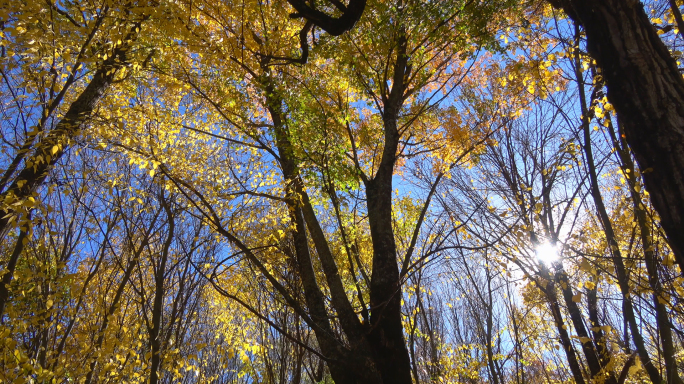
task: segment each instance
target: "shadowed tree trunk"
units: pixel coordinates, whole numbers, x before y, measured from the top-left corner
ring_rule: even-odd
[[[583,26],[586,34],[588,51],[602,70],[608,89],[608,98],[624,123],[624,131],[628,143],[632,149],[644,174],[644,181],[678,263],[684,269],[684,237],[681,232],[684,227],[684,127],[684,81],[675,61],[653,27],[640,2],[635,0],[547,0],[554,6],[562,9],[576,22]]]
[[[150,365],[150,369],[149,384],[157,384],[160,379],[162,332],[164,304],[166,267],[169,257],[170,247],[174,237],[175,224],[174,215],[166,200],[162,192],[160,196],[160,202],[167,216],[168,222],[168,232],[160,257],[159,264],[154,276],[155,288],[152,316],[152,322],[151,326],[148,330],[151,343],[151,351],[152,353]]]
[[[634,214],[641,238],[645,265],[648,273],[648,281],[652,291],[653,305],[655,309],[658,328],[667,378],[667,383],[679,384],[682,382],[677,369],[676,352],[672,336],[670,320],[667,307],[663,298],[663,289],[659,275],[658,268],[659,261],[656,255],[650,228],[650,220],[638,190],[637,178],[634,165],[624,138],[618,139],[609,117],[607,117],[609,131],[614,147],[620,158],[621,166],[629,187],[634,209]]]
[[[589,173],[591,192],[595,205],[596,213],[603,228],[612,260],[615,267],[616,275],[622,296],[622,306],[623,314],[630,328],[632,335],[632,339],[635,345],[641,361],[653,384],[662,383],[662,378],[660,373],[650,357],[643,338],[636,316],[633,303],[630,294],[629,271],[624,264],[622,256],[614,229],[600,191],[596,166],[594,161],[590,133],[588,108],[583,92],[580,92],[580,103],[583,111],[582,126],[584,141],[583,148]],[[581,90],[583,87],[579,66],[576,66]]]
[[[286,113],[282,109],[283,102],[267,64],[263,63],[260,81],[264,91],[267,108],[273,123],[273,131],[283,177],[287,180],[286,201],[294,227],[291,232],[294,241],[295,257],[312,325],[322,352],[329,358],[327,363],[335,383],[346,384],[376,383],[411,384],[410,360],[404,337],[401,310],[401,285],[392,217],[392,200],[393,182],[400,135],[398,127],[399,114],[405,99],[408,59],[406,52],[407,39],[402,35],[397,41],[397,58],[392,71],[392,87],[384,97],[383,121],[384,143],[380,164],[374,176],[364,179],[368,210],[368,218],[373,248],[373,263],[370,281],[370,323],[361,322],[347,296],[331,249],[300,175],[300,160],[294,155]],[[313,267],[313,254],[309,244],[309,237],[318,257],[329,291],[330,303],[336,314],[345,340],[341,340],[333,331],[321,286]]]

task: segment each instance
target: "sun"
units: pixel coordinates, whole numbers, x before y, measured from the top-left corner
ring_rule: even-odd
[[[551,264],[559,259],[559,256],[557,246],[554,245],[548,242],[544,242],[546,243],[539,244],[536,249],[535,253],[538,260],[542,263],[546,265]]]

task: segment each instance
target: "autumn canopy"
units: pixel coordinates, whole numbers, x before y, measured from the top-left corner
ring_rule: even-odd
[[[469,383],[682,384],[684,355],[684,27],[679,0],[0,0],[0,383],[156,383],[371,384]]]

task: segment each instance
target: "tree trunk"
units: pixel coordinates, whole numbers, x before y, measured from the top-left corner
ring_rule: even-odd
[[[54,128],[36,145],[36,149],[7,190],[0,195],[0,199],[5,201],[0,208],[0,240],[4,240],[11,227],[12,220],[17,213],[5,207],[9,202],[22,201],[32,196],[43,183],[51,170],[66,151],[75,137],[79,134],[83,124],[90,116],[96,105],[113,82],[118,70],[128,62],[128,52],[132,44],[136,40],[141,24],[150,17],[146,16],[140,21],[135,23],[126,37],[127,44],[122,45],[115,49],[109,58],[105,60],[92,77],[91,81],[71,105],[63,117]]]
[[[591,194],[594,201],[597,215],[602,225],[616,273],[617,280],[622,294],[622,303],[623,315],[629,325],[639,357],[653,384],[660,384],[662,380],[660,373],[648,354],[634,310],[629,287],[629,275],[624,263],[614,230],[600,192],[597,173],[593,156],[590,134],[588,111],[583,114],[582,124],[584,135],[584,148],[591,184]],[[583,92],[580,92],[580,101],[583,112],[587,110]]]
[[[380,375],[373,361],[373,355],[366,335],[347,297],[326,239],[309,201],[300,176],[298,162],[293,153],[284,113],[281,108],[282,100],[278,96],[277,91],[266,75],[263,84],[265,90],[267,107],[273,123],[280,164],[285,179],[289,181],[286,191],[287,203],[294,226],[292,233],[294,241],[296,258],[305,298],[312,320],[318,325],[314,330],[320,349],[329,359],[327,363],[335,383],[345,384],[380,383]],[[325,299],[314,270],[307,232],[307,227],[314,242],[332,296],[331,303],[339,317],[341,327],[352,347],[351,351],[345,347],[343,341],[336,339],[325,304]]]
[[[127,264],[111,302],[109,306],[103,314],[102,321],[97,333],[97,337],[93,344],[91,351],[93,357],[83,384],[91,384],[93,380],[97,381],[95,374],[100,350],[103,345],[109,324],[117,310],[127,284],[142,253],[149,243],[151,233],[147,232],[138,249],[132,244],[133,238],[129,239],[131,242],[131,248],[133,252]]]
[[[383,117],[384,143],[382,157],[377,171],[373,179],[365,182],[369,223],[373,247],[373,263],[371,277],[370,303],[371,307],[371,342],[375,350],[375,357],[385,384],[411,384],[410,359],[403,333],[401,306],[402,294],[397,255],[392,219],[392,180],[397,157],[399,138],[397,122],[403,99],[408,58],[406,54],[406,38],[402,36],[398,41],[397,57],[393,70],[392,88],[384,103]]]
[[[637,177],[629,150],[624,140],[620,140],[614,132],[610,117],[606,117],[609,124],[608,130],[621,162],[621,167],[627,181],[634,208],[634,216],[640,232],[645,263],[648,274],[648,280],[652,291],[653,305],[656,312],[656,320],[661,343],[667,378],[667,383],[682,384],[681,379],[678,374],[676,357],[668,311],[664,301],[663,290],[658,271],[659,262],[655,252],[650,229],[651,222],[647,215],[646,208],[641,199],[641,195],[638,191]]]
[[[6,304],[9,299],[9,287],[13,277],[19,257],[23,250],[25,244],[28,240],[28,228],[22,228],[18,237],[11,255],[5,268],[2,272],[2,276],[0,282],[0,323],[2,320]],[[27,226],[31,224],[26,224]]]
[[[684,270],[684,237],[681,232],[684,227],[684,136],[684,81],[676,63],[654,29],[640,2],[635,0],[547,0],[553,5],[562,9],[574,20],[582,25],[586,33],[588,51],[602,70],[608,89],[608,98],[623,121],[626,138],[644,174],[644,181],[678,263]]]
[[[558,300],[554,281],[550,279],[550,274],[546,271],[547,279],[545,279],[547,283],[546,287],[539,286],[546,295],[559,336],[559,340],[564,351],[571,371],[576,384],[585,384],[585,382],[580,363],[578,359],[568,331],[568,327],[564,322],[560,306]]]
[[[155,292],[152,313],[152,321],[151,328],[148,330],[149,334],[152,354],[151,359],[149,384],[158,384],[160,377],[159,373],[161,365],[162,329],[163,321],[164,299],[165,289],[164,285],[165,279],[166,266],[169,256],[170,247],[174,237],[175,226],[174,215],[169,206],[163,194],[160,198],[160,203],[166,212],[168,220],[168,234],[161,253],[158,267],[155,273],[154,279],[155,283]]]
[[[559,285],[573,325],[582,345],[583,352],[592,377],[592,381],[602,381],[608,384],[617,384],[617,380],[612,371],[606,371],[608,362],[600,359],[600,355],[593,342],[584,324],[584,320],[580,309],[577,302],[574,301],[574,295],[569,278],[564,270],[559,268],[556,272],[555,276],[557,284]],[[604,375],[604,377],[599,376]]]
[[[327,364],[336,383],[412,384],[409,355],[404,338],[401,310],[402,296],[396,247],[392,221],[392,184],[399,140],[397,121],[404,98],[407,63],[405,36],[398,39],[398,54],[393,70],[393,87],[384,100],[383,125],[385,137],[382,158],[375,176],[365,182],[369,223],[373,247],[373,262],[370,287],[370,325],[362,325],[351,304],[344,289],[336,263],[299,174],[299,164],[292,150],[285,114],[281,109],[282,102],[274,85],[271,81],[268,66],[261,66],[265,74],[261,80],[265,93],[266,104],[273,122],[274,133],[284,179],[288,180],[287,203],[294,226],[293,232],[298,263],[306,300],[313,321],[321,324],[319,329],[314,329],[323,354],[330,357]],[[338,317],[340,327],[346,337],[346,341],[338,340],[332,330],[322,291],[314,271],[308,243],[307,228],[316,249],[330,293],[330,302]]]
[[[607,366],[610,362],[610,352],[607,347],[605,335],[601,328],[601,323],[599,318],[598,303],[598,271],[595,279],[596,282],[593,288],[587,288],[587,294],[588,310],[592,333],[599,357],[602,366]]]

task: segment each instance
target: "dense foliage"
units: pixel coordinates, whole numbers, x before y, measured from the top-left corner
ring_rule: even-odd
[[[684,366],[684,279],[671,228],[660,223],[664,211],[655,209],[643,178],[654,170],[632,151],[631,115],[613,106],[615,75],[606,76],[589,49],[581,18],[539,0],[325,0],[175,0],[0,0],[0,383],[578,383],[679,383]],[[642,2],[653,28],[682,72],[681,0]]]

